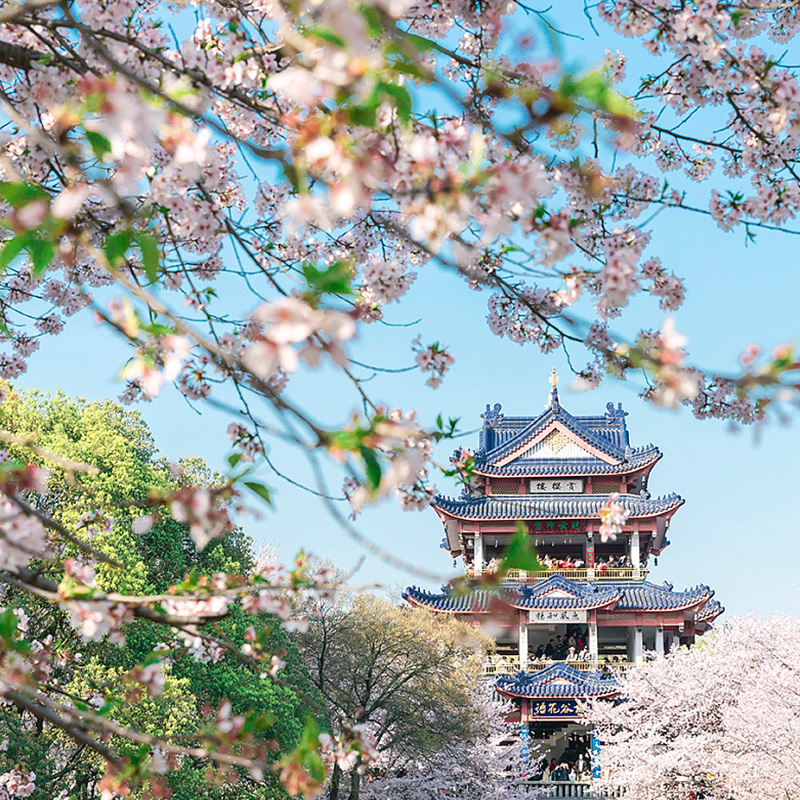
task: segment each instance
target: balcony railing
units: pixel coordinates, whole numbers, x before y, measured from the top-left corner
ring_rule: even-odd
[[[629,567],[623,568],[598,566],[592,569],[583,568],[579,569],[569,568],[563,568],[545,569],[539,572],[528,572],[521,570],[508,570],[504,578],[511,580],[516,580],[520,581],[538,579],[544,579],[552,575],[557,574],[576,580],[643,580],[647,578],[648,572],[646,568],[633,568]],[[494,567],[485,567],[481,570],[473,569],[467,569],[467,577],[477,577],[494,575],[498,570]]]
[[[522,670],[528,672],[541,670],[557,662],[550,660],[530,660],[522,666],[518,658],[500,656],[486,661],[483,666],[483,674],[488,676],[493,675],[499,675],[514,674]],[[558,662],[564,663],[577,670],[584,672],[590,672],[607,669],[620,670],[640,666],[636,662],[622,661],[600,657],[599,659],[593,660],[574,659]]]
[[[523,794],[534,794],[539,797],[548,798],[584,798],[588,800],[622,797],[623,793],[621,789],[613,787],[605,787],[591,782],[570,782],[532,781],[527,780],[515,782],[516,788]]]

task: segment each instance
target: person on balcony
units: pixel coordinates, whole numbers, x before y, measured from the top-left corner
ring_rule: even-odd
[[[565,658],[566,662],[579,660],[577,654],[575,647],[569,647]]]

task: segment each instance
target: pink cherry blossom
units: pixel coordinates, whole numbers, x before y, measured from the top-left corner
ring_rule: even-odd
[[[599,512],[601,523],[599,531],[602,542],[616,539],[617,535],[621,534],[629,513],[620,501],[618,493],[611,493],[604,505]]]

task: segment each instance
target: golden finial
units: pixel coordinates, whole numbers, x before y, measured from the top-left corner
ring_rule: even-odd
[[[559,382],[555,367],[553,367],[551,374],[548,380],[551,388],[548,400],[548,406],[553,405],[555,399],[557,404],[557,391],[556,387]]]

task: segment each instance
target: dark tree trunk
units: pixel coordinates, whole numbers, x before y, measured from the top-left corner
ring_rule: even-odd
[[[339,795],[341,776],[341,770],[337,761],[334,761],[333,771],[332,771],[330,787],[329,800],[339,800]]]
[[[348,800],[359,800],[360,786],[360,780],[361,776],[359,769],[361,759],[359,758],[351,772],[351,783],[350,794]]]

